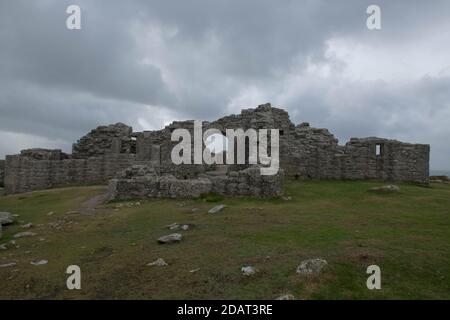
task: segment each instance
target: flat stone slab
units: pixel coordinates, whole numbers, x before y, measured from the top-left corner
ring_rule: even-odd
[[[217,206],[216,206],[209,210],[208,213],[213,214],[215,214],[223,210],[226,206],[224,205],[219,205]]]
[[[48,260],[38,260],[30,262],[31,265],[38,266],[46,265],[48,262]]]
[[[177,243],[181,242],[182,238],[182,235],[178,233],[174,233],[174,234],[167,235],[159,238],[157,241],[161,244],[166,244]]]
[[[400,191],[400,189],[398,186],[394,185],[387,185],[385,186],[375,187],[368,190],[372,192],[387,193],[395,193]]]
[[[18,238],[31,237],[37,235],[36,233],[28,231],[24,232],[22,232],[18,233],[13,236],[14,238]]]
[[[0,265],[0,268],[4,268],[13,267],[17,265],[17,263],[6,263],[8,264],[4,264]]]

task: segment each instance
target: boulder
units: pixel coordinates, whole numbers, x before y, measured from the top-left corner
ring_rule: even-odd
[[[165,259],[159,258],[157,260],[146,265],[149,266],[151,266],[164,267],[169,265],[163,260]]]
[[[179,243],[182,239],[182,235],[178,233],[173,233],[175,234],[172,234],[161,237],[158,239],[158,243],[163,244]]]
[[[8,225],[14,223],[14,217],[11,213],[7,212],[0,212],[0,224],[3,225]]]
[[[301,263],[297,268],[296,273],[302,275],[316,275],[320,273],[328,264],[326,260],[318,258],[316,259],[309,259],[301,262]]]
[[[245,266],[241,268],[241,271],[244,276],[250,276],[256,274],[258,270],[255,268],[251,266]]]

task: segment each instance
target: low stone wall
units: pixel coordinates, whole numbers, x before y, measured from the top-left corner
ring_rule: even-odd
[[[65,159],[41,160],[21,155],[6,156],[6,169],[4,182],[5,186],[5,191],[7,194],[28,192],[62,186],[81,185],[106,184],[108,180],[116,176],[117,173],[135,163],[135,155],[131,154],[112,154],[98,157],[94,157],[86,159]]]
[[[225,176],[214,176],[209,178],[212,182],[212,187],[211,191],[218,194],[232,196],[268,197],[281,196],[283,191],[284,170],[280,169],[278,174],[270,176],[264,176],[260,174],[260,168],[256,166],[239,171],[231,171]]]
[[[178,179],[171,175],[157,175],[152,168],[143,166],[134,166],[119,174],[118,178],[110,180],[109,185],[109,200],[123,200],[148,197],[151,198],[199,198],[202,194],[206,194],[212,192],[226,196],[274,197],[282,195],[283,189],[283,177],[284,173],[281,169],[277,175],[269,176],[261,176],[259,168],[253,167],[237,172],[230,172],[224,176],[211,176],[204,174],[195,179]]]

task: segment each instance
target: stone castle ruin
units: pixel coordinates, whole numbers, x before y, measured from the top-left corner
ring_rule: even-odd
[[[286,111],[265,104],[253,109],[242,110],[241,114],[227,116],[212,122],[203,122],[203,132],[212,128],[220,130],[225,136],[225,129],[279,129],[280,141],[280,172],[273,176],[261,176],[258,167],[253,165],[239,165],[173,164],[171,160],[171,150],[178,142],[171,142],[171,134],[175,129],[184,128],[193,133],[194,121],[176,121],[161,130],[154,131],[134,132],[131,127],[120,123],[96,128],[73,145],[72,154],[66,154],[58,150],[34,149],[23,150],[20,154],[7,156],[4,164],[0,163],[0,176],[4,173],[3,183],[7,194],[18,193],[64,186],[104,184],[109,183],[111,199],[148,196],[153,197],[197,197],[204,193],[212,192],[220,194],[264,197],[282,195],[283,176],[299,179],[344,179],[353,180],[370,179],[427,183],[429,178],[429,145],[403,143],[398,141],[379,138],[353,138],[342,147],[337,140],[327,129],[312,128],[308,123],[293,125]]]

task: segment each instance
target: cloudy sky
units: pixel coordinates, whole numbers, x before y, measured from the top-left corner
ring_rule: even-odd
[[[314,127],[326,127],[337,136],[342,144],[351,137],[380,136],[404,141],[431,144],[431,169],[450,169],[450,0],[423,1],[401,0],[392,1],[336,0],[191,0],[187,1],[51,0],[0,0],[0,157],[28,147],[58,147],[70,152],[71,143],[98,125],[121,122],[132,125],[136,131],[158,129],[173,120],[192,119],[210,120],[267,102],[288,110],[294,123],[309,121]],[[82,29],[77,31],[66,29],[66,8],[73,3],[82,8]],[[381,6],[382,30],[371,31],[366,28],[366,9],[371,3]]]

